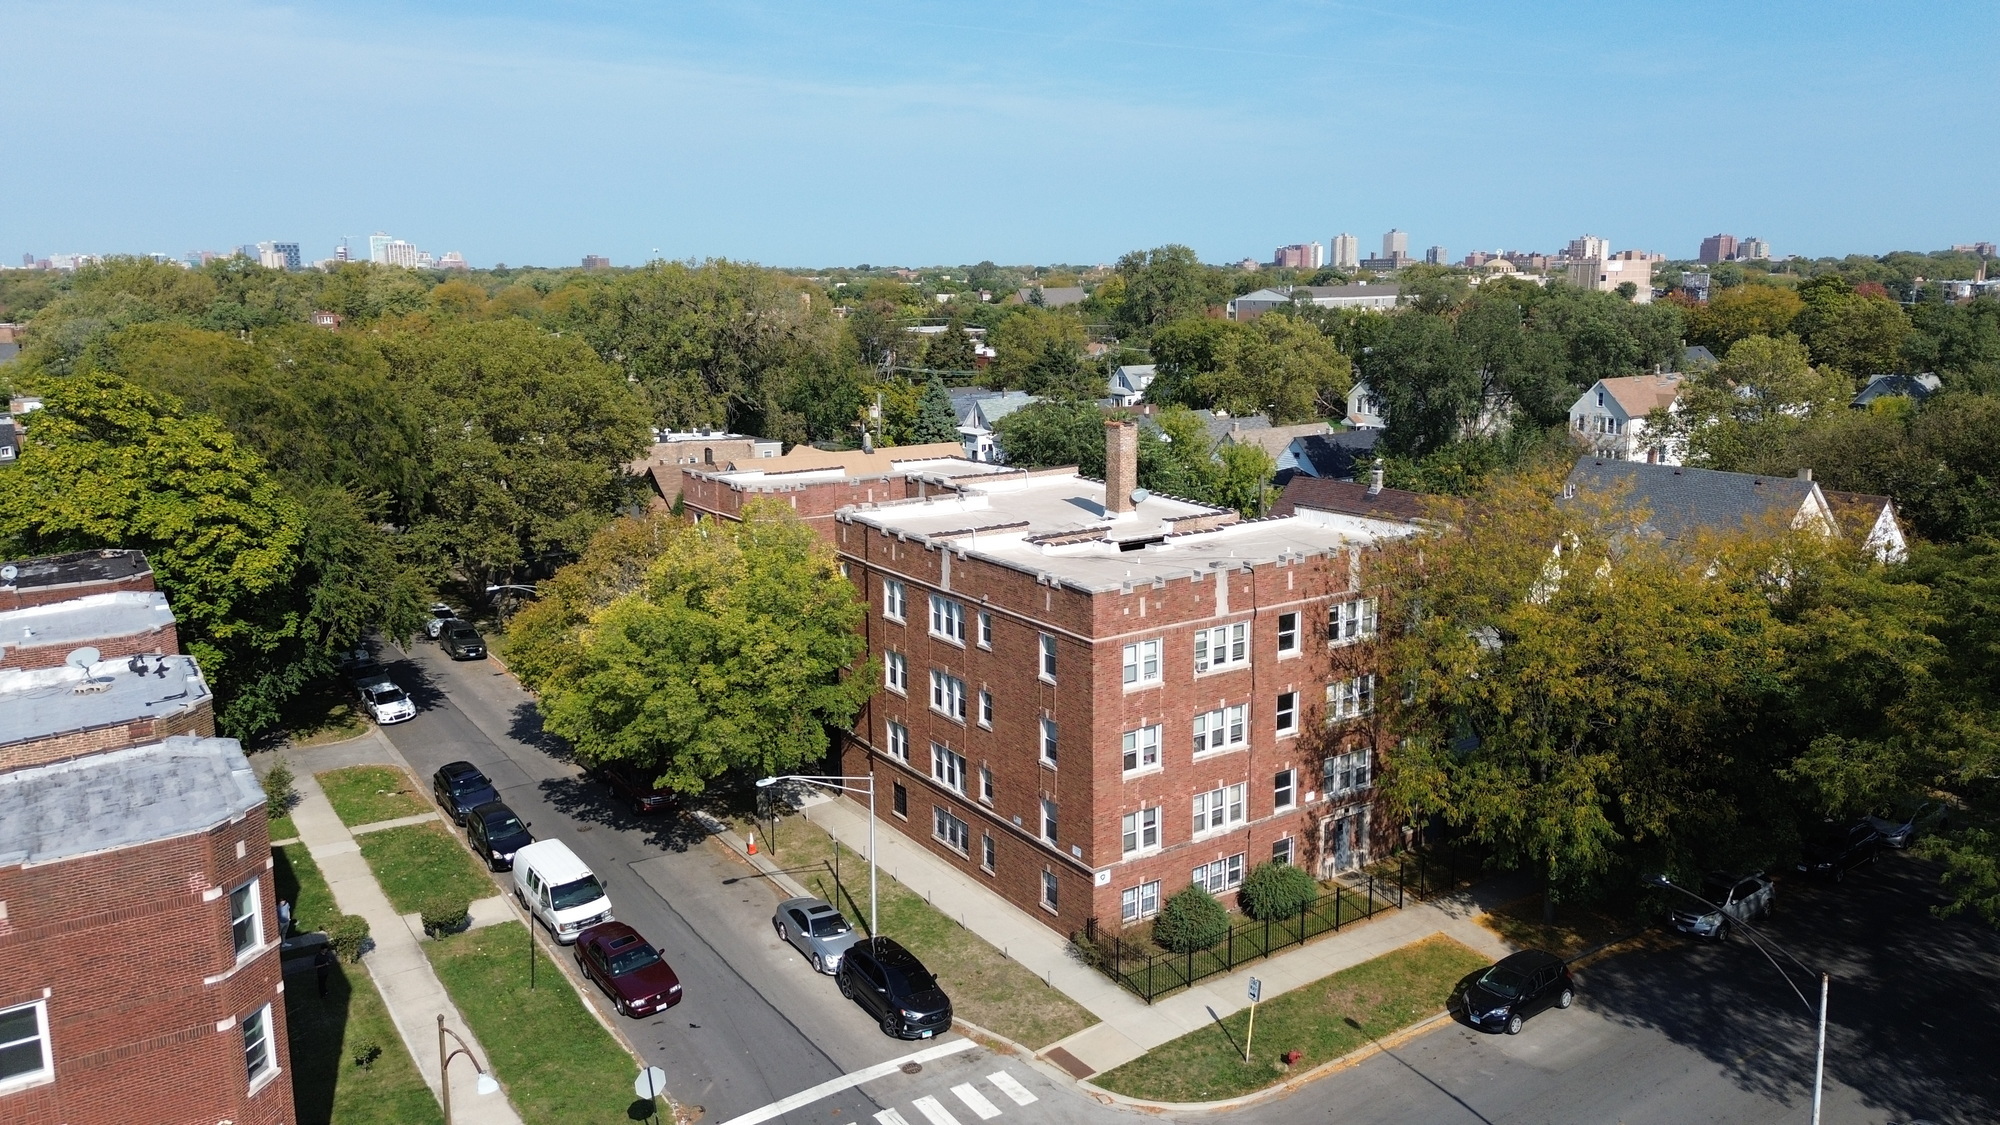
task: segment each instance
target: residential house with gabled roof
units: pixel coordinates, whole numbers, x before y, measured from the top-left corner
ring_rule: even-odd
[[[1646,518],[1639,530],[1675,543],[1704,531],[1727,532],[1766,529],[1814,530],[1830,537],[1854,537],[1882,562],[1897,562],[1904,558],[1905,544],[1888,497],[1822,491],[1807,468],[1792,477],[1729,472],[1586,456],[1575,465],[1565,484],[1564,498],[1586,495],[1613,497],[1626,506],[1645,509]]]
[[[1941,382],[1936,374],[1925,373],[1916,375],[1880,374],[1871,377],[1863,389],[1853,397],[1849,405],[1855,409],[1868,409],[1878,400],[1891,397],[1907,398],[1914,403],[1921,403],[1940,390]]]
[[[1156,364],[1120,365],[1114,369],[1109,379],[1108,396],[1112,405],[1119,407],[1132,407],[1140,404],[1148,387],[1154,382],[1157,372]]]
[[[1018,391],[1008,391],[977,398],[962,416],[958,427],[965,457],[976,462],[1004,462],[1004,453],[995,440],[995,429],[999,421],[1021,408],[1043,401],[1042,397]]]
[[[1862,543],[1867,551],[1883,562],[1898,563],[1908,560],[1907,543],[1892,499],[1888,496],[1845,492],[1823,489],[1823,494],[1831,507],[1834,518],[1844,536],[1855,538]]]
[[[1683,380],[1678,372],[1600,379],[1571,405],[1569,415],[1571,433],[1588,446],[1593,457],[1680,466],[1686,453],[1681,443],[1653,430],[1648,416],[1656,409],[1676,411]]]

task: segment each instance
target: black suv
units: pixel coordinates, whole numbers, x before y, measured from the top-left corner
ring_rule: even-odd
[[[1876,861],[1882,844],[1882,836],[1865,820],[1846,825],[1829,825],[1807,843],[1796,869],[1799,873],[1829,878],[1841,883],[1849,870],[1864,863]]]
[[[1518,1034],[1526,1018],[1551,1007],[1568,1009],[1574,999],[1574,986],[1566,963],[1558,956],[1544,951],[1528,950],[1512,954],[1470,978],[1459,996],[1467,1022],[1476,1028]]]
[[[480,659],[487,655],[486,647],[479,633],[469,622],[453,619],[443,623],[439,635],[439,642],[445,652],[455,660]]]
[[[835,978],[841,994],[856,1001],[878,1020],[884,1033],[900,1038],[928,1038],[951,1029],[953,1014],[951,1002],[932,975],[917,958],[893,940],[883,936],[863,939],[847,949]]]
[[[492,871],[511,870],[514,853],[534,840],[527,830],[530,826],[502,802],[492,801],[471,809],[465,821],[468,841],[474,851],[482,856]]]
[[[456,824],[465,825],[469,813],[475,808],[498,800],[497,792],[489,780],[471,762],[457,761],[444,765],[433,775],[434,798]]]

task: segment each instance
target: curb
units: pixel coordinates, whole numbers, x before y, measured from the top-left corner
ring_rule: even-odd
[[[1367,1045],[1268,1087],[1233,1098],[1210,1102],[1180,1103],[1154,1101],[1129,1097],[1102,1088],[1087,1080],[1074,1080],[1077,1086],[1102,1103],[1154,1113],[1213,1113],[1243,1108],[1290,1094],[1328,1075],[1347,1068],[1426,1033],[1438,1024],[1451,1021],[1450,1012],[1444,1011],[1372,1041]]]

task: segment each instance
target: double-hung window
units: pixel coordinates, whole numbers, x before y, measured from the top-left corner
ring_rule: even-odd
[[[899,622],[905,621],[906,611],[906,591],[903,581],[884,577],[883,582],[883,613],[886,618]]]
[[[1277,699],[1275,717],[1275,728],[1278,735],[1283,736],[1297,733],[1298,727],[1298,693],[1289,691],[1278,694]]]
[[[1161,652],[1162,642],[1156,638],[1123,645],[1123,683],[1127,688],[1161,682]]]
[[[982,859],[981,866],[989,873],[993,872],[996,866],[997,850],[994,838],[990,833],[982,833]]]
[[[993,694],[990,690],[982,689],[979,693],[979,703],[978,721],[979,725],[990,729],[994,723],[995,707]]]
[[[982,610],[977,613],[977,643],[981,648],[991,649],[993,644],[994,630],[993,615],[988,611]]]
[[[1041,760],[1044,765],[1055,766],[1058,761],[1058,723],[1053,717],[1043,716],[1040,721],[1040,733]]]
[[[1052,912],[1059,909],[1059,883],[1057,875],[1052,871],[1045,870],[1042,874],[1042,892],[1041,905]]]
[[[887,750],[889,755],[907,763],[909,759],[909,733],[906,726],[894,720],[890,720],[886,722]]]
[[[1039,676],[1045,680],[1053,683],[1056,678],[1056,670],[1057,642],[1053,634],[1041,633],[1039,639]]]
[[[233,952],[239,960],[249,954],[263,943],[261,908],[258,880],[253,880],[230,893],[230,910]]]
[[[1292,807],[1296,799],[1296,770],[1288,769],[1276,773],[1274,778],[1273,795],[1273,805],[1275,810],[1284,810]]]
[[[1197,838],[1246,821],[1245,802],[1246,784],[1239,783],[1196,794],[1193,799],[1194,834]]]
[[[1155,914],[1159,911],[1161,883],[1155,880],[1124,890],[1121,894],[1121,920],[1126,923],[1132,923]]]
[[[1192,874],[1192,883],[1205,887],[1210,893],[1219,894],[1242,883],[1244,874],[1245,852],[1237,854],[1196,867]]]
[[[37,1083],[54,1077],[46,1013],[46,1001],[34,1002],[0,1011],[0,1091]]]
[[[931,709],[963,723],[966,715],[965,685],[963,680],[939,670],[933,669],[930,674],[931,688]]]
[[[271,1009],[268,1004],[244,1017],[241,1023],[244,1054],[248,1081],[253,1085],[276,1069],[276,1060],[271,1037]]]
[[[934,779],[953,791],[963,794],[965,787],[966,758],[933,741],[931,745],[931,771]]]
[[[889,690],[906,695],[908,677],[906,657],[901,653],[889,652],[885,654],[884,667],[885,685]]]
[[[995,780],[992,768],[982,765],[979,770],[979,800],[989,805],[993,803],[995,796]]]
[[[962,855],[968,852],[970,839],[969,824],[943,807],[934,806],[934,837]]]
[[[1160,747],[1163,728],[1159,724],[1123,732],[1123,771],[1128,774],[1160,768]]]
[[[1277,619],[1277,651],[1281,656],[1298,654],[1300,650],[1299,641],[1299,612],[1293,611],[1280,614]]]
[[[1160,808],[1151,807],[1124,814],[1121,820],[1123,854],[1129,856],[1138,852],[1156,849],[1160,846],[1159,823]]]
[[[1372,748],[1365,747],[1330,757],[1324,762],[1322,787],[1324,794],[1329,798],[1349,795],[1367,790],[1372,782]]]
[[[1374,637],[1377,632],[1377,598],[1362,598],[1334,604],[1329,607],[1329,642],[1336,646],[1349,644]]]
[[[1241,746],[1247,743],[1247,704],[1237,704],[1196,715],[1193,720],[1194,752],[1198,755]]]
[[[1194,660],[1196,673],[1217,669],[1238,667],[1249,662],[1249,622],[1240,622],[1197,631],[1195,635]]]
[[[930,609],[930,634],[962,646],[965,639],[964,609],[960,602],[937,594],[932,594],[929,599]]]
[[[1361,717],[1372,712],[1375,676],[1372,672],[1330,684],[1327,688],[1327,719],[1329,723]]]
[[[1056,800],[1044,798],[1040,801],[1041,815],[1041,834],[1044,840],[1052,844],[1057,843],[1057,816],[1058,808]]]

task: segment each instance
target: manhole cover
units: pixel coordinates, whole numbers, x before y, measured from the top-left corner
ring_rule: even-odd
[[[921,1063],[913,1062],[906,1062],[901,1065],[900,1070],[904,1073],[913,1075],[919,1073],[922,1069]]]

